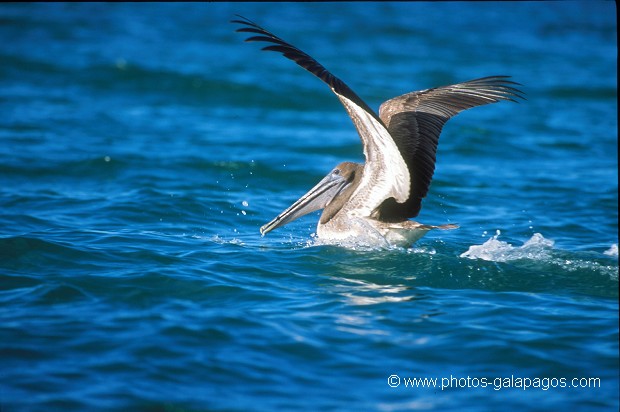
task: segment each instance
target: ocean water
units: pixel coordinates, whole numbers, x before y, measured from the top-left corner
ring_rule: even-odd
[[[353,3],[0,4],[0,411],[28,411],[463,410],[619,410],[618,289],[618,159],[616,6],[614,2],[451,3]],[[298,198],[341,160],[364,161],[358,136],[338,101],[326,86],[293,63],[234,32],[235,13],[250,18],[315,57],[374,107],[401,93],[492,75],[511,75],[528,99],[480,107],[461,114],[447,124],[440,139],[436,174],[418,220],[430,224],[458,223],[458,230],[432,232],[410,248],[373,249],[320,244],[314,236],[319,214],[311,214],[261,238],[258,228]]]

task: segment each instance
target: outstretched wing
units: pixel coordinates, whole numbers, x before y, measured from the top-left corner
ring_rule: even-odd
[[[285,57],[291,60],[320,79],[328,85],[337,96],[343,96],[350,100],[373,116],[379,121],[379,118],[371,108],[342,81],[331,73],[316,60],[296,47],[288,43],[245,17],[239,16],[242,20],[232,20],[231,22],[247,26],[235,30],[237,32],[258,34],[245,39],[246,42],[261,41],[274,44],[272,45],[263,47],[262,50],[273,51],[279,52]]]
[[[491,76],[448,86],[434,88],[402,95],[384,102],[380,107],[379,115],[403,156],[410,174],[410,195],[408,200],[404,203],[389,199],[385,200],[376,211],[375,217],[384,221],[400,220],[417,216],[421,208],[421,201],[426,196],[434,172],[438,139],[445,123],[452,117],[464,110],[478,106],[505,100],[513,101],[517,98],[523,98],[522,92],[514,87],[519,84],[508,80],[509,76]]]
[[[358,214],[368,216],[387,199],[392,198],[401,203],[406,201],[409,197],[410,182],[408,169],[404,158],[400,155],[397,145],[379,116],[358,96],[342,81],[329,72],[326,68],[309,55],[259,26],[255,23],[239,15],[240,19],[231,21],[245,26],[235,31],[256,34],[245,41],[260,41],[272,44],[262,49],[279,52],[326,83],[341,101],[352,120],[361,138],[366,161],[359,187],[352,196],[355,200],[355,208]]]

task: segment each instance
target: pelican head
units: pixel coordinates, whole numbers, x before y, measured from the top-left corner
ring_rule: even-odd
[[[260,228],[261,235],[263,235],[300,217],[317,210],[325,209],[321,217],[321,222],[326,222],[343,206],[350,197],[360,180],[363,165],[351,162],[343,162],[338,165],[316,185],[289,207],[271,221]]]

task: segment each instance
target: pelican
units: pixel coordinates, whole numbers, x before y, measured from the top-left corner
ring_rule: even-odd
[[[509,80],[509,76],[489,76],[452,85],[411,92],[388,100],[380,106],[378,115],[341,80],[331,73],[315,59],[245,17],[240,16],[231,23],[242,25],[235,32],[252,33],[245,41],[269,43],[262,50],[279,52],[326,83],[344,106],[362,141],[365,163],[342,162],[309,191],[271,221],[260,228],[262,235],[309,213],[322,209],[316,232],[317,237],[330,243],[352,242],[357,244],[410,246],[432,229],[455,229],[457,225],[447,224],[437,226],[418,223],[409,219],[417,216],[421,209],[422,199],[426,196],[434,173],[438,140],[443,126],[450,118],[467,109],[504,100],[516,102],[515,98],[523,98],[521,91],[514,87],[520,84]]]

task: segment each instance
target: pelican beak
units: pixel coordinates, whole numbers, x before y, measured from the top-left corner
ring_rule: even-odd
[[[340,175],[332,172],[324,178],[315,186],[288,208],[282,212],[274,219],[260,228],[260,232],[263,236],[267,233],[294,220],[307,214],[326,207],[329,203],[342,189],[347,184],[347,180]]]

